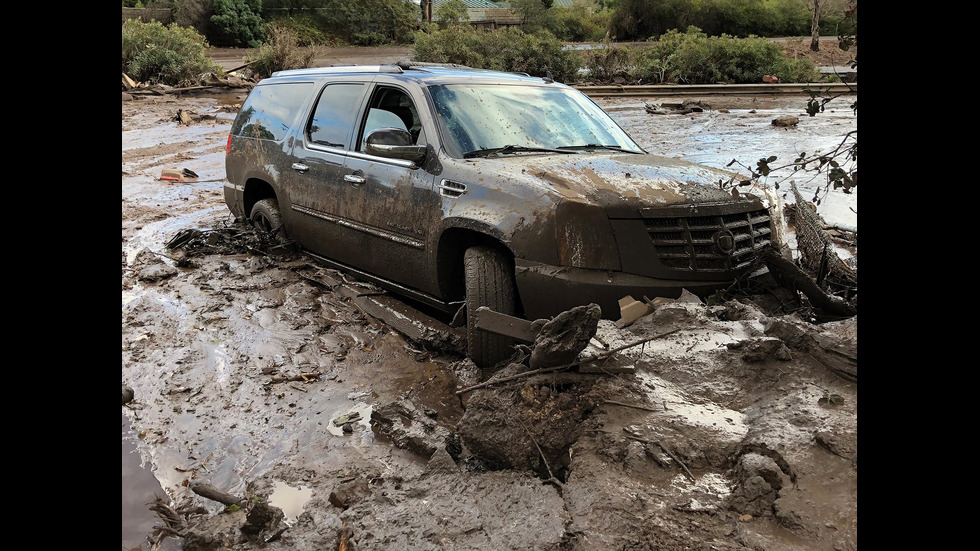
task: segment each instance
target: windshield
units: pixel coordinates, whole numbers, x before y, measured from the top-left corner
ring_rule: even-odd
[[[494,84],[436,85],[430,88],[439,124],[447,141],[446,148],[453,157],[473,156],[477,152],[502,148],[503,152],[527,152],[525,148],[550,149],[591,146],[611,147],[633,152],[642,152],[641,148],[603,111],[585,95],[572,89],[550,85],[537,86]]]

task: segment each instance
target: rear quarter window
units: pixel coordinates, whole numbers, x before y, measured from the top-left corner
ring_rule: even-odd
[[[290,126],[296,119],[299,110],[312,90],[313,83],[287,83],[256,86],[245,101],[231,129],[232,135],[278,141],[283,139],[289,131]]]

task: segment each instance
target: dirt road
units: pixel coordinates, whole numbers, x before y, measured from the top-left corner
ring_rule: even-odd
[[[413,342],[357,308],[337,287],[345,282],[368,293],[376,292],[289,249],[274,249],[232,219],[222,201],[224,140],[242,97],[233,93],[215,98],[144,97],[122,105],[122,378],[135,397],[123,406],[138,453],[167,494],[157,508],[160,528],[148,537],[191,550],[220,549],[496,550],[677,549],[853,550],[857,545],[857,450],[856,317],[815,326],[758,295],[709,306],[689,299],[669,302],[625,329],[603,320],[586,355],[633,344],[616,355],[617,369],[530,376],[472,391],[464,389],[488,377],[463,358],[426,342]],[[790,135],[763,122],[781,114],[798,114],[800,105],[773,103],[668,120],[642,115],[642,102],[604,104],[644,144],[704,161],[730,156],[732,140],[785,142],[794,150]],[[833,118],[828,130],[805,129],[792,137],[828,140],[848,124]],[[198,177],[175,182],[159,179],[163,169],[186,169]],[[149,542],[126,540],[124,513],[124,544],[150,549]],[[188,241],[174,250],[165,246],[179,235]],[[189,126],[175,121],[179,109],[193,121]],[[517,363],[501,374],[523,370]]]

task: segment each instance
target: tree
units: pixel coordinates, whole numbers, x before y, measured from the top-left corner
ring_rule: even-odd
[[[262,9],[262,0],[214,0],[213,7],[214,15],[210,18],[217,32],[215,39],[218,46],[257,47],[261,44],[265,37],[264,25],[260,14]]]
[[[819,30],[820,10],[820,0],[812,0],[813,6],[813,14],[811,28],[811,40],[810,49],[813,51],[819,51],[819,38],[820,34]]]
[[[446,25],[455,25],[460,23],[469,21],[469,17],[466,5],[462,0],[448,0],[436,9],[436,17],[439,22]]]

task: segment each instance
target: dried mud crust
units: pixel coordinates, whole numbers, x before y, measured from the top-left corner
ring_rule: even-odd
[[[287,245],[273,242],[228,214],[221,195],[222,151],[227,130],[213,101],[170,99],[147,103],[142,98],[123,108],[123,383],[133,389],[133,400],[124,406],[141,438],[141,450],[169,495],[156,537],[181,538],[184,550],[225,549],[492,550],[685,549],[848,550],[857,546],[857,367],[841,359],[856,351],[856,318],[815,326],[786,311],[772,295],[745,296],[710,305],[687,298],[666,303],[625,329],[603,320],[585,354],[598,354],[630,344],[596,373],[561,372],[528,377],[522,360],[493,373],[480,370],[467,360],[410,341],[360,310],[329,281],[348,281],[368,295],[379,290],[316,265]],[[268,508],[280,483],[312,491],[297,517],[281,518]],[[190,130],[170,119],[177,108],[219,117]],[[202,483],[245,499],[234,509],[196,493]],[[161,168],[186,168],[199,175],[198,181],[168,182],[157,179]],[[144,130],[157,145],[127,148],[127,130]],[[474,390],[465,390],[493,376],[517,378]],[[612,366],[632,366],[632,372],[617,372]]]

